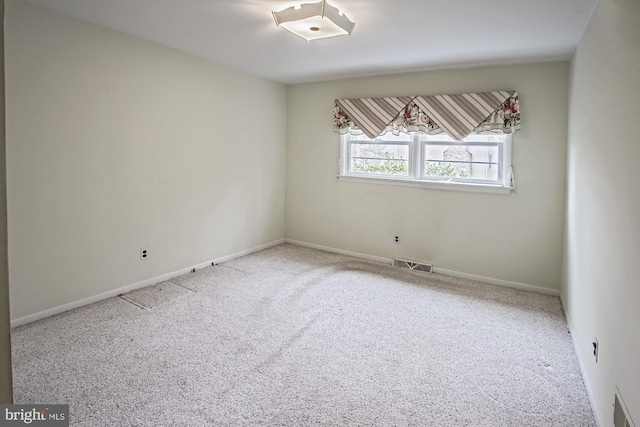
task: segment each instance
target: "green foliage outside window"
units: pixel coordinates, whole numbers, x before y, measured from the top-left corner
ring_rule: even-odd
[[[455,177],[464,178],[469,177],[469,174],[464,172],[457,174],[454,168],[451,163],[427,163],[425,174],[428,176],[449,177]]]
[[[405,160],[392,158],[390,153],[384,152],[385,160],[358,160],[353,164],[352,169],[355,172],[375,173],[393,175],[408,175],[408,170],[407,161]]]

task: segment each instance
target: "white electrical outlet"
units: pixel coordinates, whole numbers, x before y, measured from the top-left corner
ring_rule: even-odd
[[[145,260],[148,259],[149,253],[148,248],[141,248],[140,251],[140,258],[141,260]]]
[[[394,243],[399,244],[400,240],[399,242],[399,236],[397,235],[395,236],[394,237]]]
[[[595,337],[593,343],[592,342],[593,348],[593,353],[595,360],[596,364],[598,361],[599,343],[597,337]]]

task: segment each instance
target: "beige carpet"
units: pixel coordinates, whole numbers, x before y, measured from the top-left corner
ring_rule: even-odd
[[[267,425],[290,426],[324,425],[431,426],[595,426],[594,420],[558,298],[437,275],[421,273],[292,245],[285,244],[15,329],[12,335],[16,403],[70,404],[72,426],[206,426]]]

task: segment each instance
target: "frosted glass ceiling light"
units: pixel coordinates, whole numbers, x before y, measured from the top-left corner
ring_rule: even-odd
[[[316,3],[308,3],[293,7],[288,8],[279,12],[272,11],[276,24],[301,37],[308,41],[318,39],[344,35],[350,35],[355,25],[335,7],[323,0]]]

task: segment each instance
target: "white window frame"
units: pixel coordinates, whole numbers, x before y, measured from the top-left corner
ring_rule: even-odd
[[[343,181],[389,185],[395,185],[445,190],[509,194],[513,189],[513,173],[511,163],[512,146],[510,134],[499,134],[501,141],[488,141],[492,144],[497,143],[500,148],[499,161],[500,169],[499,178],[495,183],[464,178],[454,178],[432,177],[425,175],[426,145],[431,144],[441,144],[454,145],[458,142],[444,134],[434,135],[427,135],[419,133],[412,133],[406,142],[385,140],[383,136],[375,139],[387,145],[400,144],[409,146],[408,176],[401,176],[350,171],[350,148],[352,143],[361,143],[363,139],[352,139],[349,133],[340,136],[340,153],[338,178]],[[487,139],[484,134],[472,134],[461,143],[466,145],[477,144],[482,145],[480,140]],[[489,133],[485,135],[496,136],[496,134]]]

